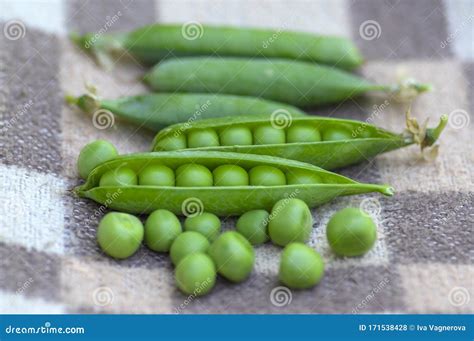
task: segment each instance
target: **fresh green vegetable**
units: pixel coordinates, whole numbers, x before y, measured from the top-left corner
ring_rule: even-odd
[[[210,292],[215,285],[216,275],[216,271],[215,266],[211,258],[207,255],[203,253],[193,253],[184,258],[177,266],[175,272],[175,278],[178,288],[184,293],[189,295],[200,296],[204,295]]]
[[[184,93],[160,93],[158,94],[149,94],[113,99],[100,99],[93,94],[85,94],[79,97],[67,96],[66,101],[70,104],[76,105],[84,112],[92,114],[101,109],[109,111],[119,117],[143,127],[156,131],[172,124],[183,122],[191,122],[206,119],[221,117],[247,115],[270,115],[275,112],[281,111],[294,115],[304,115],[305,113],[298,108],[285,104],[252,97],[215,94]],[[181,142],[187,143],[178,136],[174,139],[177,148]]]
[[[217,272],[228,280],[235,282],[240,282],[246,279],[250,274],[252,270],[255,258],[254,251],[250,243],[241,235],[237,232],[233,231],[229,231],[220,235],[211,245],[208,252],[215,264],[216,264]]]
[[[282,186],[286,185],[286,178],[284,173],[278,168],[271,166],[262,165],[251,168],[249,172],[250,186]]]
[[[99,184],[101,187],[112,186],[132,186],[137,185],[138,182],[136,173],[131,169],[124,167],[118,167],[120,168],[112,169],[106,172],[101,176]]]
[[[214,169],[213,172],[214,182],[214,186],[249,186],[249,176],[246,170],[240,166],[234,165],[221,165]]]
[[[168,252],[170,249],[173,242],[182,231],[181,224],[177,217],[170,211],[163,209],[158,209],[151,213],[145,223],[145,241],[147,245],[151,250],[159,252]]]
[[[208,212],[204,212],[199,215],[187,217],[184,223],[184,229],[187,231],[193,231],[198,232],[205,236],[211,243],[216,239],[219,234],[221,230],[221,222],[219,218],[215,215]]]
[[[143,239],[144,233],[143,223],[136,217],[129,214],[117,212],[110,212],[103,217],[99,224],[97,232],[97,240],[99,245],[104,252],[110,256],[119,259],[124,259],[133,255],[138,249]]]
[[[78,159],[77,163],[77,167],[79,174],[81,178],[86,179],[90,172],[98,165],[104,162],[114,158],[119,155],[114,145],[107,141],[103,140],[96,140],[84,146],[81,150]]]
[[[207,93],[218,93],[259,97],[304,107],[335,103],[372,91],[381,91],[395,94],[400,93],[407,93],[410,97],[429,90],[430,86],[422,84],[411,83],[401,86],[376,84],[352,74],[330,67],[312,63],[279,59],[272,60],[264,59],[258,59],[207,57],[183,57],[185,58],[167,60],[158,64],[145,76],[144,81],[154,90],[160,92],[174,92],[172,91]]]
[[[258,144],[248,145],[248,141],[255,140],[255,137],[245,137],[245,143],[238,145],[226,145],[221,142],[220,146],[197,148],[192,150],[232,152],[277,156],[309,163],[328,169],[338,168],[364,161],[378,154],[417,143],[423,148],[431,146],[435,143],[447,123],[447,116],[443,115],[438,126],[429,130],[422,126],[418,126],[415,119],[407,115],[407,130],[401,134],[396,134],[366,123],[367,122],[313,116],[309,117],[295,117],[283,116],[281,123],[277,117],[271,118],[254,116],[230,117],[176,125],[168,127],[157,134],[152,145],[154,151],[169,150],[162,142],[179,132],[183,136],[184,144],[183,148],[189,148],[184,141],[189,132],[213,129],[220,132],[221,137],[236,126],[253,133],[261,126],[287,135],[287,143],[259,145]],[[297,138],[304,139],[306,142],[294,142]],[[344,140],[339,139],[344,134],[348,139]],[[236,143],[239,138],[235,138]],[[351,133],[347,136],[347,132]]]
[[[324,262],[321,256],[313,249],[301,243],[291,243],[285,247],[281,255],[279,274],[280,281],[285,285],[293,289],[307,289],[319,283],[324,273]]]
[[[153,63],[170,56],[210,55],[256,57],[297,59],[326,64],[337,67],[351,69],[359,66],[362,62],[362,58],[356,47],[349,39],[342,37],[315,35],[317,34],[269,29],[203,25],[190,23],[181,25],[159,24],[148,25],[136,30],[126,33],[110,33],[98,35],[94,33],[90,33],[80,36],[74,34],[70,36],[78,46],[95,55],[99,62],[106,64],[111,63],[111,55],[119,55],[130,54],[140,61],[147,63]]]
[[[175,186],[175,176],[173,171],[171,168],[161,165],[152,165],[154,166],[149,166],[145,168],[139,173],[138,180],[138,184],[142,186]]]
[[[197,232],[192,231],[188,231],[182,233],[176,237],[171,246],[170,251],[170,256],[172,261],[174,265],[178,265],[180,261],[190,254],[199,252],[206,253],[210,245],[210,244],[206,237],[201,234]]]
[[[211,171],[207,167],[197,164],[190,164],[192,163],[179,166],[176,171],[176,186],[181,187],[209,187],[213,185],[213,176]]]
[[[337,212],[332,216],[327,225],[326,233],[329,244],[331,248],[337,255],[344,256],[359,256],[369,251],[373,246],[377,238],[377,227],[371,218],[364,212],[357,208],[346,208]]]
[[[288,198],[278,201],[273,207],[269,217],[268,230],[269,236],[273,243],[277,245],[284,246],[292,242],[305,242],[309,239],[313,222],[311,212],[305,202],[299,199]]]
[[[264,210],[253,210],[245,213],[237,220],[236,229],[239,233],[243,235],[252,245],[257,245],[262,244],[269,240],[267,229],[269,217],[269,213]]]
[[[206,210],[219,216],[239,215],[251,210],[260,209],[271,210],[275,203],[291,194],[304,201],[311,207],[325,203],[338,196],[377,192],[387,195],[393,195],[393,189],[385,185],[363,184],[342,176],[305,163],[279,158],[260,155],[213,152],[178,151],[174,152],[148,153],[123,155],[99,165],[90,173],[86,183],[74,190],[79,196],[89,198],[101,203],[107,203],[109,208],[130,213],[149,213],[159,208],[168,210],[181,215],[183,207],[190,199],[199,201]],[[273,178],[275,169],[284,174],[292,173],[296,171],[305,171],[315,174],[322,179],[322,183],[298,185],[285,185],[285,176],[279,185],[258,186],[252,185],[252,179],[249,186],[231,186],[227,187],[213,186],[211,171],[222,165],[237,165],[249,172],[260,166],[264,166]],[[125,166],[137,173],[146,166],[161,165],[177,170],[184,165],[207,170],[202,172],[196,172],[197,175],[189,178],[189,182],[184,188],[177,174],[175,187],[163,186],[100,186],[99,180],[105,172]],[[196,187],[203,184],[200,174],[208,174],[203,177],[208,184],[204,187]],[[259,172],[262,179],[267,179],[264,169],[260,167]]]

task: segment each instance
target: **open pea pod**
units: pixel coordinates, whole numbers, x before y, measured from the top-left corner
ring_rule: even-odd
[[[360,121],[313,116],[294,116],[288,115],[268,117],[247,116],[202,120],[198,122],[190,122],[173,125],[161,131],[156,135],[152,144],[152,151],[177,150],[181,149],[245,153],[274,156],[306,162],[329,170],[335,169],[365,161],[379,154],[414,144],[419,144],[423,149],[434,144],[447,123],[447,116],[442,116],[439,124],[436,128],[428,129],[419,126],[414,118],[410,117],[407,111],[407,130],[402,133],[394,133]]]
[[[97,166],[89,175],[85,184],[74,189],[77,195],[91,199],[115,210],[139,214],[152,212],[157,209],[167,209],[177,214],[186,214],[192,205],[197,205],[198,209],[222,216],[238,215],[250,210],[259,209],[270,210],[278,200],[286,198],[298,198],[304,201],[311,207],[323,204],[339,196],[352,195],[373,192],[379,192],[385,195],[394,195],[391,186],[359,183],[345,177],[302,162],[267,156],[246,154],[213,152],[183,151],[181,152],[168,152],[133,154],[121,156]],[[300,175],[317,179],[317,183],[265,186],[257,186],[249,184],[240,186],[207,186],[203,187],[153,186],[132,185],[128,186],[100,186],[100,179],[106,172],[127,168],[138,174],[146,167],[156,165],[166,166],[174,170],[179,167],[190,163],[203,166],[211,171],[222,165],[232,165],[239,166],[247,172],[258,166],[275,167],[287,177]]]

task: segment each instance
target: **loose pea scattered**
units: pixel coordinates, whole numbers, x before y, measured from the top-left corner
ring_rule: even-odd
[[[145,224],[145,242],[151,250],[159,252],[168,252],[170,249],[173,242],[182,231],[181,223],[173,213],[167,210],[159,209],[150,214]]]
[[[229,231],[220,235],[211,245],[208,252],[216,265],[217,271],[220,275],[233,282],[240,282],[246,279],[250,274],[252,270],[255,258],[254,251],[251,244],[240,233],[233,231]]]
[[[184,227],[185,231],[192,231],[200,233],[206,237],[210,241],[208,242],[213,242],[218,236],[221,230],[221,222],[219,218],[215,215],[211,213],[207,212],[203,212],[202,214],[185,218]]]
[[[86,179],[90,172],[98,165],[114,158],[118,155],[118,153],[114,145],[107,141],[103,140],[96,140],[84,146],[81,150],[78,159],[77,163],[77,167],[79,174],[81,178]]]
[[[214,263],[208,255],[203,253],[194,253],[185,257],[177,266],[175,272],[175,278],[178,288],[185,294],[190,295],[201,296],[210,292],[215,285],[216,275],[216,271]]]
[[[284,246],[292,242],[305,242],[309,239],[312,228],[312,217],[311,212],[306,203],[299,199],[292,198],[294,199],[283,199],[277,202],[272,209],[269,219],[268,231],[270,238],[274,244]]]
[[[279,278],[282,283],[288,287],[294,289],[307,289],[319,283],[324,273],[324,262],[321,256],[314,250],[308,246],[302,243],[289,243],[284,249],[281,255],[279,274]]]
[[[350,257],[363,255],[372,248],[377,238],[377,228],[374,222],[366,213],[359,209],[348,207],[337,212],[332,216],[327,225],[326,233],[329,244],[331,248],[337,255]]]
[[[199,252],[206,253],[210,245],[210,244],[206,237],[201,234],[197,232],[192,231],[188,231],[182,233],[175,238],[171,246],[170,251],[170,256],[172,261],[174,265],[178,265],[180,261],[190,254]]]
[[[110,212],[105,215],[100,222],[97,232],[97,241],[103,251],[111,257],[119,259],[124,259],[129,257],[137,251],[143,239],[144,233],[144,228],[142,222],[136,217],[129,214],[117,212]]]
[[[262,244],[269,240],[267,229],[269,216],[268,212],[264,210],[254,210],[244,213],[237,221],[236,226],[236,230],[241,234],[253,245],[257,245]]]

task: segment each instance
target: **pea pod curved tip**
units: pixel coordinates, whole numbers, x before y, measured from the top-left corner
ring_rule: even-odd
[[[393,196],[395,193],[395,189],[393,187],[389,186],[383,186],[381,192],[383,194],[387,196]]]

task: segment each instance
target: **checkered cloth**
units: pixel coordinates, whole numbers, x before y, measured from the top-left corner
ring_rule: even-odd
[[[340,0],[229,0],[179,0],[63,1],[3,0],[0,4],[0,192],[0,313],[7,313],[319,313],[444,313],[473,312],[473,156],[473,136],[470,121],[473,110],[473,10],[472,0],[364,1]],[[118,120],[107,130],[95,129],[90,117],[65,105],[63,95],[84,93],[84,82],[94,84],[102,97],[109,98],[145,92],[145,87],[136,80],[145,70],[136,63],[120,64],[113,73],[105,72],[66,39],[67,32],[112,31],[127,30],[155,22],[191,22],[280,28],[346,36],[355,41],[368,61],[357,72],[379,83],[394,83],[401,74],[434,84],[435,90],[417,99],[411,111],[421,120],[431,115],[433,126],[442,113],[450,114],[449,124],[441,139],[440,156],[434,163],[422,162],[417,148],[412,147],[382,155],[370,162],[342,170],[343,174],[364,182],[389,183],[397,189],[396,196],[389,198],[373,195],[341,198],[314,210],[314,228],[310,244],[325,257],[327,268],[322,283],[310,290],[289,292],[277,282],[280,248],[268,244],[256,248],[256,264],[250,279],[240,284],[231,284],[220,278],[211,295],[202,298],[186,297],[176,289],[169,257],[143,248],[130,259],[119,262],[103,255],[96,244],[95,234],[99,218],[95,216],[96,203],[74,197],[69,190],[79,183],[74,163],[82,145],[97,138],[107,139],[116,144],[121,153],[147,150],[153,135]],[[349,206],[365,205],[378,223],[379,238],[374,249],[361,258],[339,259],[332,255],[325,239],[325,225],[336,210]],[[386,98],[374,97],[348,101],[340,105],[313,110],[311,113],[364,120],[371,118],[375,124],[396,131],[403,129],[405,107],[389,99],[383,110],[377,110]],[[226,219],[225,229],[233,228],[235,219]]]

